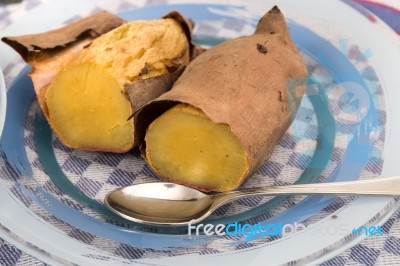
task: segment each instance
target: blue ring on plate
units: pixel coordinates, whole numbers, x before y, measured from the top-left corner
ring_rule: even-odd
[[[212,237],[199,236],[194,239],[184,235],[169,235],[154,233],[146,233],[146,228],[137,226],[133,223],[133,229],[139,229],[144,231],[134,231],[101,221],[95,219],[79,212],[71,207],[65,205],[38,185],[38,190],[51,204],[46,206],[37,195],[32,194],[29,196],[56,217],[79,229],[95,235],[135,246],[162,249],[196,245],[211,241]],[[4,133],[1,143],[3,151],[7,157],[8,161],[18,173],[32,176],[32,171],[28,162],[23,142],[14,143],[15,136],[23,140],[23,130],[27,112],[34,95],[31,82],[27,75],[25,70],[18,76],[8,92],[8,104],[6,121]],[[333,74],[337,82],[353,81],[365,88],[367,87],[360,74],[341,52],[329,43],[307,29],[290,21],[289,25],[295,43],[304,51],[311,55],[320,55],[316,60]],[[347,148],[346,153],[343,159],[329,178],[330,181],[340,181],[351,180],[358,175],[365,164],[373,147],[373,142],[369,137],[371,132],[377,128],[375,107],[371,105],[368,113],[364,119],[359,125],[353,139]],[[146,19],[157,18],[172,9],[178,9],[195,20],[202,19],[212,20],[221,19],[221,15],[214,14],[209,11],[210,5],[167,5],[135,10],[121,15],[124,19]],[[289,223],[310,217],[311,215],[327,206],[334,198],[313,196],[307,198],[292,208],[264,222],[270,223],[278,220],[284,223]],[[205,221],[212,223],[226,223],[245,220],[264,212],[271,205],[271,201],[249,211],[229,217]],[[39,115],[36,120],[37,124],[34,130],[50,133],[42,135],[47,139],[36,139],[36,145],[44,147],[51,142],[51,131],[43,117]],[[321,171],[321,165],[318,164],[307,169],[309,182],[318,177],[317,173]],[[47,158],[42,157],[41,161],[47,172],[57,171],[58,164],[54,165],[46,165]],[[318,104],[318,101],[327,104],[326,97],[322,92],[318,98],[309,97],[313,104]],[[211,7],[222,9],[231,7],[230,6],[215,5]],[[325,135],[323,140],[328,144],[333,140]],[[99,206],[97,201],[87,204],[95,208]],[[318,121],[330,121],[329,115]],[[367,90],[371,104],[373,103],[371,96]],[[342,64],[336,65],[337,57]],[[257,20],[253,19],[253,27]],[[62,191],[66,188],[60,187]],[[77,196],[81,196],[78,191]]]

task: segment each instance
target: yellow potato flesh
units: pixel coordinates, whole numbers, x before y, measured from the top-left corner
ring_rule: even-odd
[[[136,101],[131,102],[123,93],[124,86],[139,79],[143,79],[169,73],[168,66],[178,67],[189,64],[189,45],[187,37],[179,23],[173,19],[162,19],[153,21],[136,21],[125,24],[97,38],[79,53],[78,57],[72,62],[63,68],[61,72],[56,76],[47,89],[45,96],[47,111],[50,124],[63,143],[68,147],[77,149],[110,152],[126,152],[134,146],[134,119],[127,121],[133,112],[133,108],[144,105]],[[154,88],[143,88],[150,90]]]
[[[46,94],[47,104],[49,112],[49,117],[52,127],[63,142],[69,147],[90,150],[98,150],[116,152],[124,152],[130,149],[132,146],[134,136],[133,131],[133,120],[127,121],[127,119],[132,113],[132,108],[130,102],[121,92],[120,87],[115,79],[114,79],[102,68],[93,64],[85,63],[80,65],[74,66],[60,73],[53,81]]]
[[[145,139],[146,143],[146,156],[149,163],[158,175],[174,182],[210,191],[228,191],[237,187],[249,170],[249,163],[247,154],[237,139],[226,124],[215,124],[200,110],[192,106],[184,104],[178,104],[153,121],[147,131]]]

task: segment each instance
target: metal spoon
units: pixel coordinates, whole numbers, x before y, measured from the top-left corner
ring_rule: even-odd
[[[400,176],[361,181],[310,184],[300,185],[276,186],[253,188],[208,195],[194,189],[185,186],[172,183],[161,182],[157,183],[149,183],[134,185],[117,189],[107,194],[104,201],[106,206],[112,211],[126,219],[143,224],[170,226],[179,226],[198,223],[210,215],[214,210],[230,201],[252,196],[270,196],[288,194],[306,195],[311,194],[338,195],[389,195],[393,196],[400,195]]]

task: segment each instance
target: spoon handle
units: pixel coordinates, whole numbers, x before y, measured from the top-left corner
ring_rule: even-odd
[[[216,200],[223,202],[241,198],[243,197],[260,195],[269,196],[289,194],[294,195],[385,195],[396,196],[400,195],[400,176],[394,176],[392,177],[382,178],[360,181],[338,182],[326,183],[304,184],[281,186],[275,186],[255,188],[250,188],[216,195]]]

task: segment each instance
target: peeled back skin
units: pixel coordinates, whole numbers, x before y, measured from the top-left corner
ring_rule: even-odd
[[[137,139],[142,155],[157,174],[165,180],[178,183],[204,191],[229,191],[237,188],[269,158],[275,146],[290,125],[291,118],[297,111],[304,93],[307,74],[306,67],[289,34],[284,16],[278,8],[274,6],[260,21],[253,35],[230,40],[211,48],[199,56],[189,65],[171,90],[148,104],[138,113],[136,123]]]
[[[151,21],[135,21],[127,23],[95,39],[88,47],[83,50],[72,64],[68,65],[57,75],[48,88],[45,96],[51,126],[63,143],[71,148],[115,152],[126,152],[134,146],[134,124],[133,119],[128,120],[134,109],[140,107],[149,101],[157,97],[167,90],[169,86],[143,86],[137,89],[140,92],[151,91],[150,98],[142,98],[130,99],[124,93],[124,87],[139,81],[163,75],[170,75],[171,68],[174,71],[188,64],[190,60],[189,47],[189,41],[181,25],[173,17]]]

